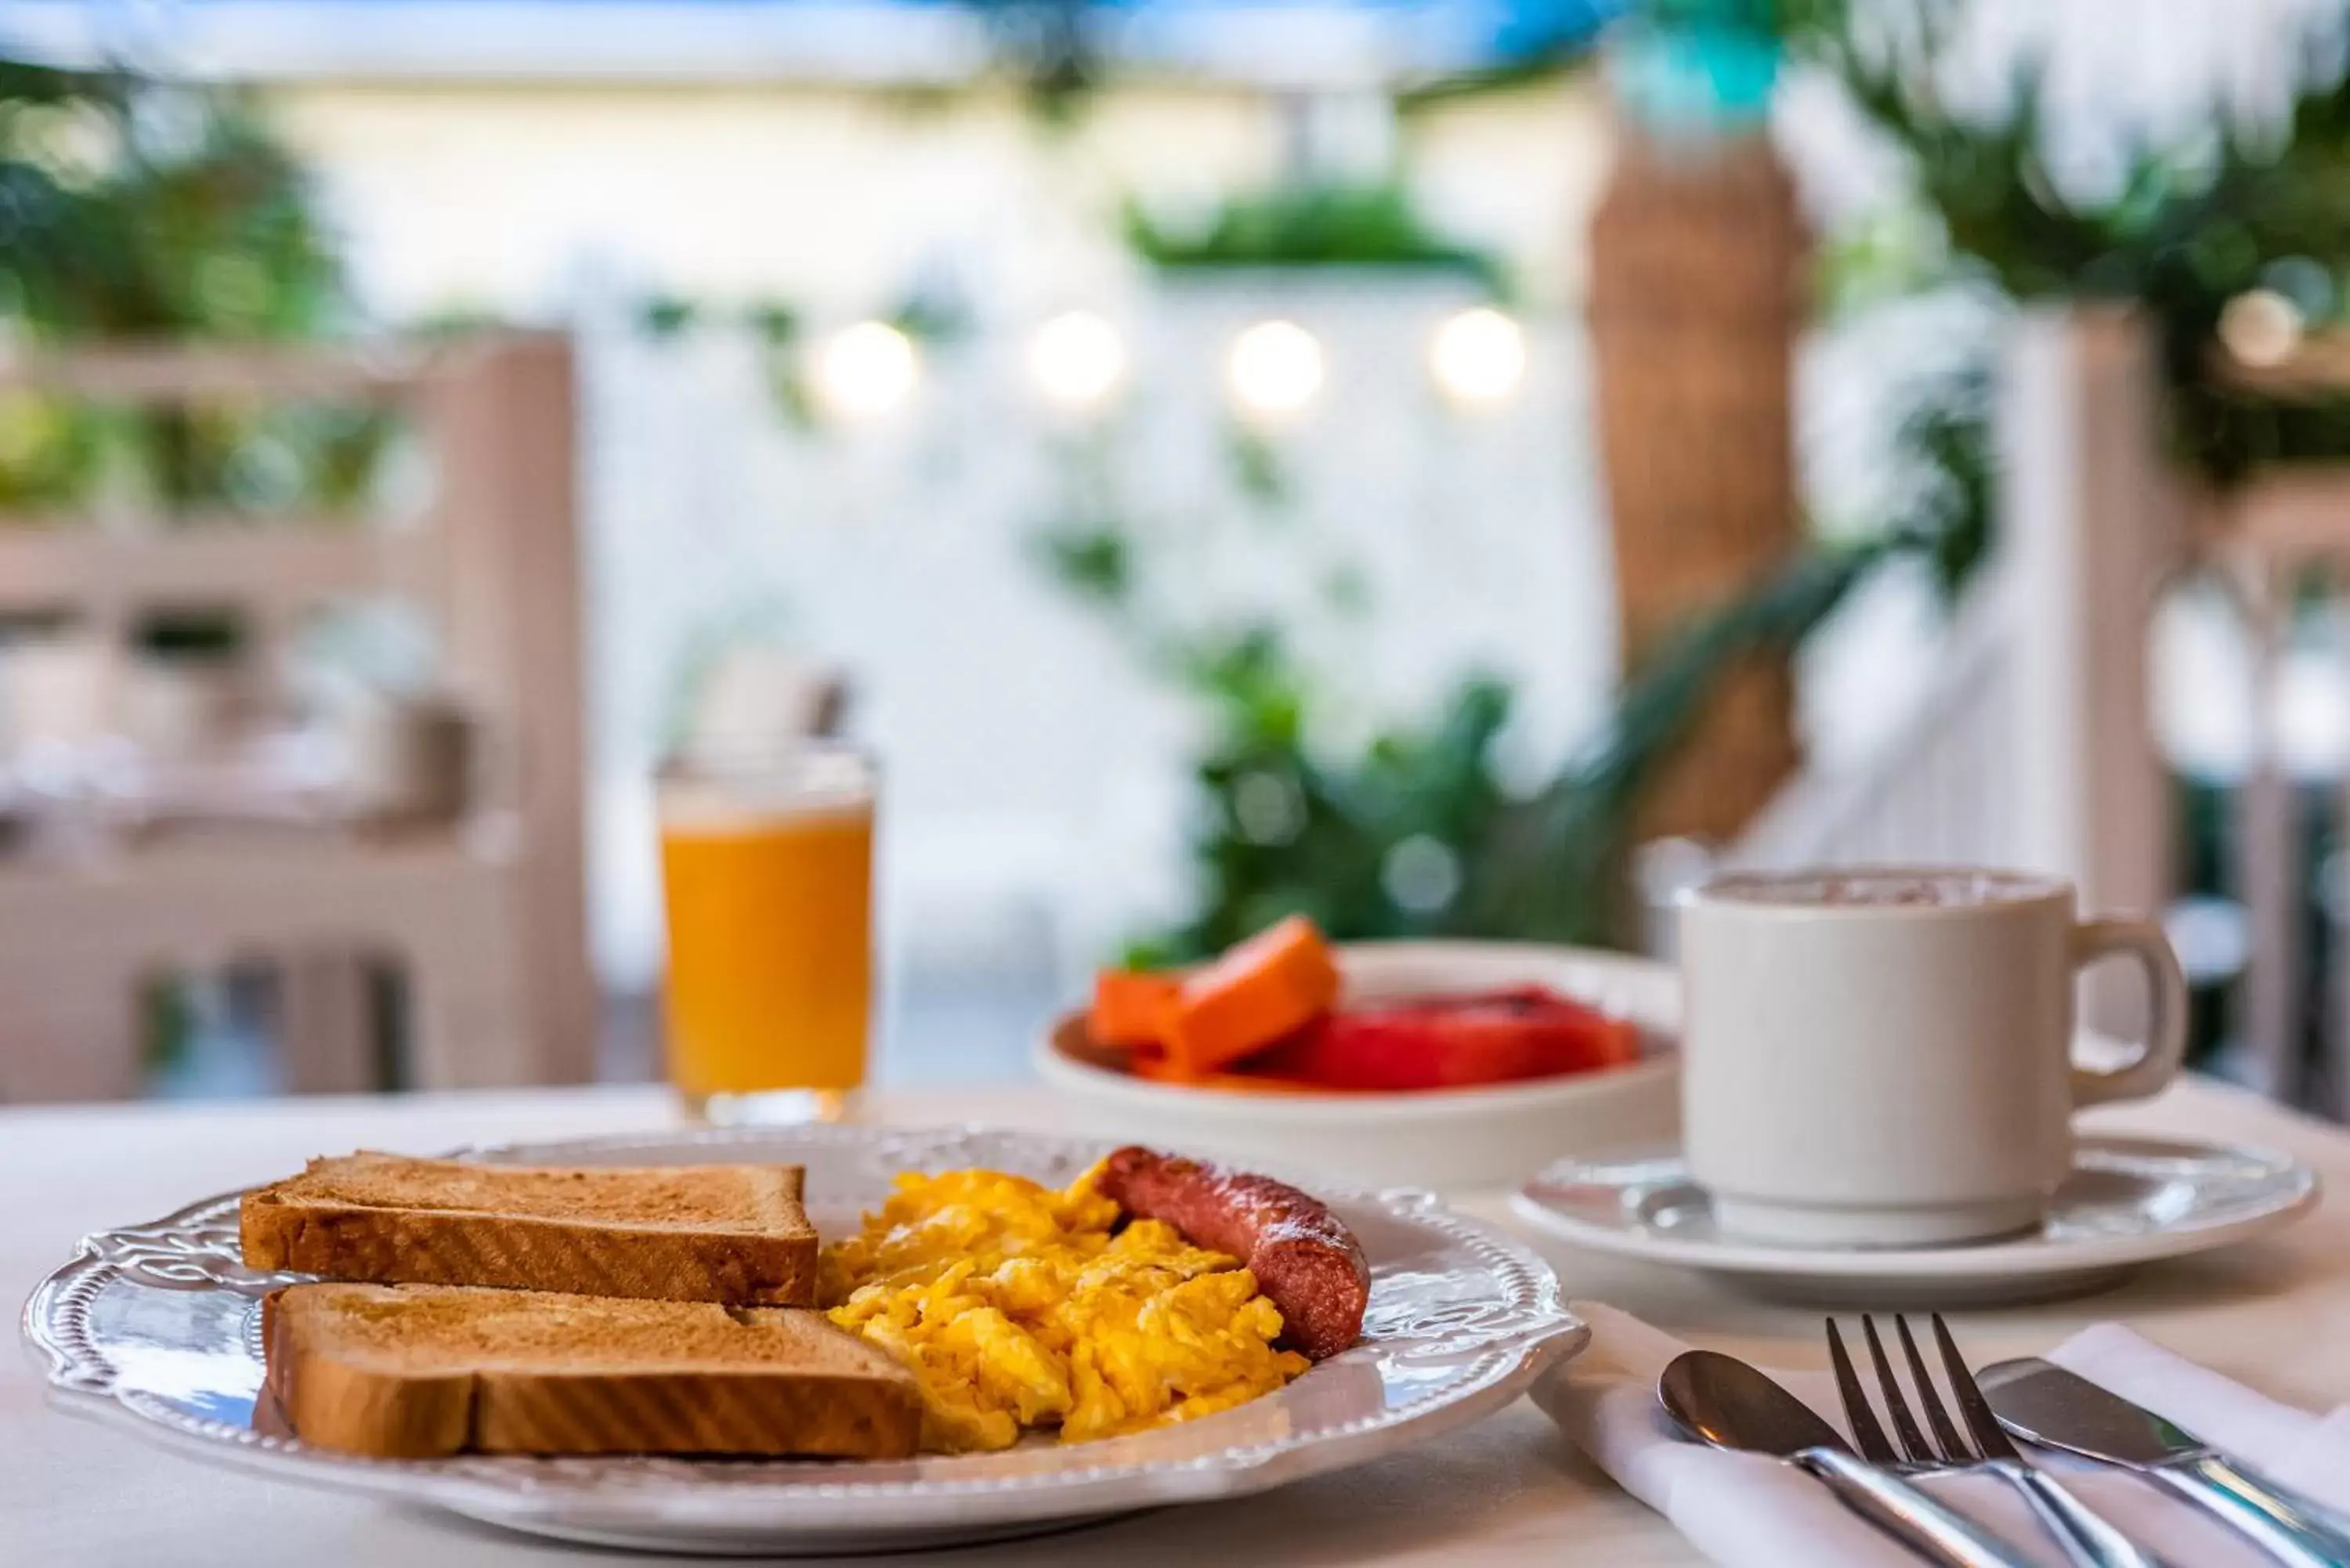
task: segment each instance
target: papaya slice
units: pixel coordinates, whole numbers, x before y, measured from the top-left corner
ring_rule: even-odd
[[[1330,947],[1309,919],[1293,915],[1231,949],[1218,960],[1187,977],[1160,1013],[1159,1031],[1170,1075],[1196,1077],[1213,1073],[1288,1037],[1329,1010],[1339,992],[1339,975]]]
[[[1175,976],[1137,971],[1105,970],[1097,973],[1087,1025],[1088,1034],[1097,1044],[1129,1049],[1156,1049],[1161,1044],[1160,1020],[1180,987]]]

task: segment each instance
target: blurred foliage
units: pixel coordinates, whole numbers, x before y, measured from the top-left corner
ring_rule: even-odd
[[[63,400],[22,389],[0,391],[0,510],[23,511],[56,505],[90,492],[104,462],[105,442],[98,422]]]
[[[1869,543],[1813,548],[1743,597],[1697,620],[1625,681],[1607,732],[1542,791],[1514,799],[1495,780],[1491,750],[1509,711],[1506,691],[1472,678],[1425,724],[1384,733],[1353,759],[1317,759],[1309,742],[1319,701],[1277,631],[1256,627],[1184,662],[1184,677],[1213,716],[1215,737],[1198,763],[1200,906],[1192,919],[1144,946],[1143,956],[1175,959],[1211,950],[1293,909],[1313,914],[1343,938],[1449,933],[1602,942],[1624,934],[1623,869],[1638,794],[1694,720],[1723,671],[1752,652],[1794,647],[1869,574],[1894,558],[1920,562],[1954,596],[1989,549],[1992,520],[1989,343],[1982,356],[1902,387],[1894,456],[1917,480]],[[2094,197],[2070,197],[2047,164],[2039,67],[2027,61],[2001,109],[1973,117],[1943,102],[1937,87],[1964,8],[1954,0],[1652,0],[1645,25],[1765,27],[1841,80],[1855,106],[1910,166],[1912,201],[1829,240],[1822,276],[1829,304],[1853,309],[1939,287],[1994,290],[2008,300],[2110,299],[2140,305],[2159,326],[2171,435],[2181,456],[2222,480],[2262,462],[2350,455],[2350,401],[2279,404],[2220,386],[2210,371],[2221,310],[2248,288],[2274,288],[2315,319],[2340,318],[2350,266],[2350,89],[2344,50],[2312,40],[2315,70],[2282,128],[2221,124],[2208,146],[2142,148],[2116,189]],[[1431,243],[1396,240],[1392,209],[1358,224],[1346,202],[1291,197],[1237,200],[1205,232],[1173,241],[1128,214],[1137,250],[1159,265],[1343,265],[1383,247],[1404,257]],[[1065,576],[1107,607],[1131,603],[1138,565],[1108,528],[1058,557]],[[1403,887],[1393,874],[1409,844],[1446,873]]]
[[[1632,937],[1637,912],[1627,908],[1625,863],[1633,847],[1633,814],[1645,786],[1690,731],[1725,671],[1753,657],[1789,653],[1839,607],[1857,584],[1887,560],[1922,553],[1930,557],[1940,543],[1930,535],[1898,532],[1852,546],[1818,545],[1795,557],[1745,595],[1692,621],[1633,671],[1618,691],[1611,721],[1588,751],[1543,790],[1511,807],[1491,835],[1482,871],[1459,917],[1460,934],[1614,946]]]
[[[808,314],[795,303],[772,296],[723,302],[656,293],[638,301],[634,310],[636,330],[649,340],[668,343],[703,330],[744,333],[754,349],[773,407],[789,428],[805,435],[819,432],[828,421],[816,387],[816,357],[823,344],[807,330]],[[944,280],[920,281],[874,317],[928,351],[959,347],[977,330],[972,309],[958,290]]]
[[[1936,493],[1903,524],[1856,546],[1817,546],[1746,596],[1669,637],[1623,686],[1606,732],[1532,794],[1508,784],[1498,752],[1513,707],[1509,686],[1490,675],[1470,673],[1422,717],[1386,725],[1362,742],[1334,747],[1329,738],[1349,718],[1285,627],[1256,618],[1184,625],[1151,590],[1162,560],[1116,486],[1115,431],[1107,425],[1055,447],[1061,493],[1055,514],[1035,533],[1037,559],[1076,599],[1099,612],[1139,664],[1196,701],[1207,727],[1191,771],[1194,903],[1185,919],[1133,944],[1129,961],[1170,964],[1214,952],[1286,913],[1305,912],[1342,940],[1424,936],[1496,937],[1612,944],[1633,935],[1621,875],[1641,790],[1701,712],[1720,671],[1746,656],[1792,649],[1877,565],[1896,555],[1954,572],[1972,551],[1956,536],[1981,528],[1982,483]],[[1326,604],[1344,616],[1375,613],[1360,574],[1342,561],[1323,571]],[[1927,444],[1958,439],[1945,420],[1960,400],[1937,396],[1903,422],[1903,441]],[[1243,502],[1278,516],[1294,495],[1250,496],[1244,473],[1232,479]],[[1160,549],[1197,548],[1190,531]]]
[[[972,307],[957,290],[939,280],[916,286],[882,318],[920,346],[941,347],[963,341],[972,334],[975,327]]]
[[[349,309],[339,265],[303,172],[239,93],[149,83],[120,73],[71,71],[0,58],[0,333],[33,348],[93,340],[283,341],[318,337],[348,325]],[[300,504],[335,509],[363,498],[394,429],[380,410],[232,406],[105,407],[20,393],[0,405],[0,503],[16,509],[84,507],[102,494],[123,493],[174,511],[213,506],[261,511]]]
[[[1865,0],[1794,0],[1782,17],[1794,50],[1833,71],[1859,111],[1906,157],[1917,202],[1912,213],[1880,222],[1870,234],[1911,287],[1986,280],[2015,300],[2100,298],[2133,302],[2147,310],[2160,331],[2171,436],[2181,457],[2223,481],[2261,463],[2350,455],[2350,400],[2285,405],[2220,385],[2210,369],[2218,324],[2228,301],[2253,287],[2275,288],[2317,319],[2340,316],[2341,283],[2350,273],[2350,70],[2334,16],[2312,23],[2303,80],[2282,125],[2246,124],[2216,109],[2210,136],[2189,144],[2132,148],[2122,180],[2095,195],[2069,195],[2048,163],[2041,67],[2026,60],[1994,116],[1969,116],[1943,102],[1937,88],[1967,13],[1957,0],[1870,5]]]
[[[1973,358],[1942,373],[1916,378],[1901,390],[1907,403],[1893,436],[1894,459],[1914,477],[1906,512],[1896,531],[1923,556],[1945,604],[1954,602],[1991,548],[1993,523],[1994,488],[1991,418],[1994,379],[1988,361]]]
[[[339,324],[344,306],[338,265],[313,212],[307,182],[291,157],[266,134],[244,98],[217,90],[163,87],[118,74],[78,72],[0,60],[0,220],[6,241],[0,265],[10,317],[36,337],[289,338],[314,336]]]
[[[645,337],[659,341],[664,341],[680,337],[699,324],[702,314],[701,306],[693,300],[676,296],[656,295],[640,301],[637,310],[638,327]]]
[[[1305,268],[1355,267],[1450,272],[1468,277],[1494,297],[1507,296],[1508,280],[1500,260],[1486,251],[1449,239],[1429,225],[1399,182],[1298,182],[1230,195],[1204,223],[1186,225],[1164,223],[1131,201],[1123,212],[1126,238],[1135,253],[1155,267],[1169,271],[1255,267]]]
[[[1124,601],[1133,584],[1130,544],[1115,528],[1066,527],[1040,535],[1037,544],[1038,554],[1050,574],[1078,597],[1098,605],[1116,607]]]
[[[1293,481],[1276,441],[1264,431],[1243,419],[1229,420],[1224,431],[1225,465],[1240,494],[1252,504],[1262,517],[1278,517],[1294,496]]]
[[[1075,124],[1102,77],[1103,64],[1091,25],[1096,0],[969,0],[987,28],[998,56],[1022,85],[1027,102],[1040,122],[1050,128],[1066,129]]]
[[[1746,655],[1790,649],[1887,555],[1931,549],[1933,541],[1904,535],[1848,548],[1824,548],[1797,560],[1752,594],[1670,639],[1623,687],[1609,730],[1539,792],[1515,795],[1500,777],[1495,753],[1513,705],[1508,687],[1487,675],[1465,678],[1426,723],[1392,726],[1347,756],[1328,757],[1313,742],[1326,702],[1281,630],[1267,625],[1155,643],[1209,715],[1211,736],[1194,767],[1196,908],[1188,919],[1130,947],[1128,962],[1165,965],[1210,955],[1287,913],[1304,912],[1340,940],[1458,936],[1617,945],[1630,935],[1621,875],[1640,790],[1700,711],[1720,670]],[[1097,540],[1097,555],[1057,556],[1086,573],[1076,584],[1096,603],[1117,608],[1131,602],[1091,567],[1123,556]]]
[[[1150,963],[1176,962],[1218,951],[1289,912],[1306,913],[1326,930],[1357,938],[1431,935],[1452,929],[1466,874],[1484,862],[1483,850],[1508,799],[1494,774],[1492,751],[1511,707],[1507,688],[1490,678],[1466,680],[1425,729],[1397,729],[1377,735],[1359,754],[1336,762],[1319,760],[1308,742],[1315,704],[1308,684],[1276,630],[1259,626],[1197,651],[1187,679],[1212,712],[1215,735],[1193,769],[1202,820],[1193,841],[1201,901],[1192,919],[1138,948],[1133,957]]]

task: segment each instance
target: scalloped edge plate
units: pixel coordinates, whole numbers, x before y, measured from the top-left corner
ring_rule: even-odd
[[[1279,1390],[1229,1412],[1134,1436],[1066,1448],[1035,1440],[1002,1454],[871,1462],[467,1457],[438,1461],[390,1461],[336,1455],[200,1413],[140,1375],[140,1349],[109,1328],[135,1311],[151,1350],[204,1358],[256,1386],[260,1362],[250,1310],[206,1328],[192,1301],[228,1293],[251,1302],[293,1276],[252,1273],[237,1260],[234,1193],[206,1199],[154,1223],[92,1235],[26,1302],[22,1328],[61,1408],[126,1428],[178,1453],[267,1479],[436,1507],[536,1535],[639,1548],[785,1554],[885,1550],[1001,1539],[1140,1509],[1251,1493],[1392,1453],[1492,1414],[1585,1345],[1589,1329],[1565,1307],[1551,1269],[1527,1249],[1449,1210],[1425,1190],[1351,1191],[1307,1181],[1361,1233],[1375,1272],[1365,1342]],[[691,1130],[464,1149],[463,1158],[538,1163],[682,1162],[714,1157],[806,1161],[810,1167],[810,1208],[821,1220],[876,1202],[890,1171],[982,1165],[1064,1180],[1115,1145],[1106,1141],[972,1127],[930,1129],[836,1126]],[[827,1193],[825,1170],[854,1166],[862,1189]]]

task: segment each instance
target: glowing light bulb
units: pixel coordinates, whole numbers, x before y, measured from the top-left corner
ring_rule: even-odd
[[[1323,348],[1314,335],[1293,322],[1274,318],[1251,326],[1235,337],[1226,361],[1226,380],[1231,396],[1245,413],[1268,418],[1282,418],[1298,413],[1314,401],[1323,388],[1326,375]]]
[[[1441,391],[1463,404],[1492,404],[1506,400],[1519,389],[1527,367],[1527,353],[1523,328],[1515,320],[1493,309],[1480,307],[1461,311],[1442,322],[1430,343],[1430,369]]]
[[[834,413],[848,417],[876,417],[891,411],[909,400],[920,379],[920,357],[914,342],[901,330],[879,320],[867,320],[842,329],[823,345],[815,368],[816,389],[823,405]]]
[[[2300,309],[2283,295],[2262,287],[2235,295],[2225,306],[2217,330],[2228,352],[2241,363],[2256,368],[2274,366],[2289,358],[2300,346],[2304,324]]]
[[[1106,319],[1090,312],[1072,311],[1048,320],[1036,331],[1028,347],[1027,369],[1040,393],[1052,402],[1078,410],[1097,407],[1107,400],[1123,381],[1127,367],[1125,347],[1116,328]]]

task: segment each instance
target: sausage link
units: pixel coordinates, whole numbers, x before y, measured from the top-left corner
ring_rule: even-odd
[[[1278,1180],[1128,1146],[1109,1155],[1097,1179],[1102,1191],[1132,1215],[1165,1220],[1199,1246],[1234,1256],[1252,1271],[1261,1291],[1284,1315],[1283,1342],[1318,1362],[1347,1349],[1359,1338],[1369,1291],[1369,1272],[1360,1245],[1350,1231],[1319,1200]]]

